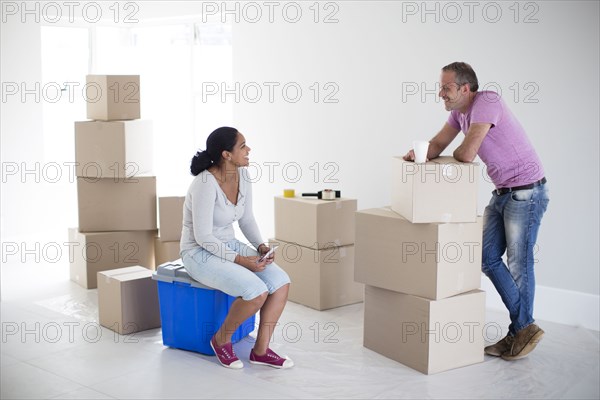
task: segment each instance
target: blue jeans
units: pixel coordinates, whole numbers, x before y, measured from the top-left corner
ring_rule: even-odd
[[[534,248],[542,218],[546,210],[549,201],[548,192],[545,184],[526,190],[521,190],[499,195],[494,190],[492,198],[484,213],[482,269],[495,286],[509,312],[511,321],[509,328],[509,335],[513,335],[518,331],[533,323],[533,311],[535,288],[534,265]],[[507,252],[507,266],[501,257]]]

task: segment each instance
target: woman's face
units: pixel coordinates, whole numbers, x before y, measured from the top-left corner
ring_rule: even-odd
[[[231,152],[229,152],[230,156],[230,160],[228,160],[238,167],[249,166],[249,153],[251,149],[250,147],[246,145],[245,137],[240,133],[238,133],[236,143]]]

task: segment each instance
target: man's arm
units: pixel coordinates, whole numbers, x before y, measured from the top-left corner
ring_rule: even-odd
[[[475,158],[481,145],[486,135],[489,131],[492,125],[489,123],[472,123],[461,145],[454,151],[453,155],[456,160],[462,162],[472,162]]]
[[[456,137],[460,130],[457,129],[451,126],[447,123],[445,123],[442,129],[438,133],[430,142],[428,153],[428,159],[433,159],[438,157]]]
[[[445,123],[441,130],[429,141],[429,147],[427,157],[427,161],[438,157],[441,153],[454,139],[460,131],[451,126],[447,123]],[[414,161],[414,151],[411,149],[403,158],[408,161]]]

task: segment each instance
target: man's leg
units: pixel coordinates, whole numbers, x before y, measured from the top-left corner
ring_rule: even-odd
[[[503,210],[506,203],[506,196],[499,196],[494,193],[491,200],[484,213],[482,270],[491,281],[500,295],[502,300],[509,311],[511,321],[517,314],[519,295],[518,289],[505,263],[503,262],[502,257],[506,250],[506,242]],[[494,356],[500,356],[506,351],[510,349],[512,337],[514,333],[509,331],[508,335],[495,344],[485,348],[485,353]]]
[[[535,291],[534,256],[534,249],[542,217],[549,202],[544,185],[528,190],[518,191],[505,195],[509,197],[504,212],[504,221],[506,230],[508,267],[519,292],[519,301],[516,305],[516,316],[512,317],[510,330],[515,332],[515,340],[510,352],[502,357],[506,359],[511,360],[524,357],[535,348],[544,333],[534,322],[533,311]]]

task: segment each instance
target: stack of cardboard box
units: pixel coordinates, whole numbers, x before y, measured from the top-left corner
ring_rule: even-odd
[[[159,235],[155,240],[155,260],[157,266],[170,261],[177,260],[180,256],[180,243],[182,230],[183,212],[183,205],[186,197],[160,197],[158,206],[159,210]]]
[[[355,282],[353,278],[354,254],[354,214],[357,208],[357,203],[355,199],[338,198],[334,200],[322,200],[311,198],[277,196],[275,200],[275,239],[270,239],[271,245],[278,244],[275,262],[288,273],[292,282],[289,294],[289,300],[320,310],[361,302],[363,298],[363,285]]]
[[[151,121],[140,120],[140,96],[139,75],[88,75],[87,80],[87,117],[90,121],[75,122],[75,147],[79,226],[69,230],[69,239],[74,249],[70,259],[70,275],[72,280],[89,289],[97,287],[96,272],[136,265],[154,269],[154,240],[157,228],[156,207],[156,177],[151,175],[153,155],[152,128]]]
[[[392,207],[363,210],[356,213],[356,249],[355,280],[365,284],[364,346],[388,357],[427,374],[439,372],[483,361],[483,327],[485,319],[485,293],[480,290],[482,238],[482,218],[477,216],[477,187],[478,165],[473,163],[460,163],[450,157],[442,157],[423,164],[415,164],[398,157],[393,160]]]

